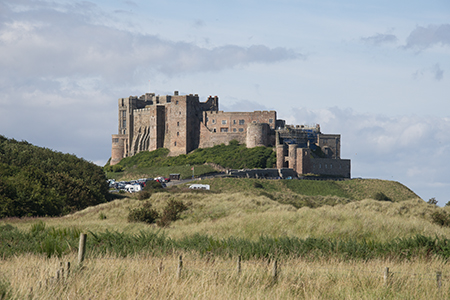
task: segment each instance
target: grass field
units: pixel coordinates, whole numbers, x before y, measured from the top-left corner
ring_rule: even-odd
[[[56,272],[60,267],[60,262],[75,261],[74,255],[48,259],[34,255],[24,255],[1,262],[0,292],[12,299],[431,299],[448,299],[450,286],[448,279],[450,269],[448,265],[439,260],[397,262],[374,260],[367,262],[359,262],[331,260],[314,260],[290,259],[278,261],[277,278],[273,278],[273,262],[262,260],[242,261],[240,275],[237,271],[237,260],[217,258],[211,259],[200,258],[194,254],[183,254],[182,277],[178,278],[178,254],[159,257],[149,257],[144,255],[122,258],[107,256],[86,260],[82,269],[72,264],[70,275],[65,274],[55,281]],[[436,273],[438,269],[444,274],[441,287],[437,288]],[[385,267],[389,267],[391,275],[385,284],[384,276]]]
[[[192,191],[181,186],[151,195],[147,200],[160,212],[169,200],[178,200],[188,204],[189,209],[167,228],[160,228],[153,224],[127,222],[128,210],[142,206],[143,201],[130,195],[59,218],[13,218],[0,220],[2,239],[10,245],[1,244],[2,258],[0,262],[0,299],[2,294],[12,299],[145,299],[197,299],[231,299],[399,299],[448,299],[450,287],[450,267],[447,262],[449,248],[450,227],[436,225],[430,216],[435,212],[445,212],[449,209],[428,204],[407,188],[396,182],[376,180],[358,180],[331,182],[313,182],[222,178],[201,182],[211,184],[211,191]],[[84,269],[80,270],[76,263],[77,239],[80,232],[88,232],[88,249]],[[71,261],[73,266],[71,276],[58,282],[50,280],[62,262]],[[280,272],[276,283],[271,279],[271,257],[279,258]],[[183,254],[184,265],[182,279],[176,279],[177,258]],[[388,266],[394,275],[387,286],[383,280],[383,270]],[[243,257],[241,275],[237,276],[236,265],[237,255],[246,253]],[[382,192],[393,201],[378,201],[370,198],[378,192]],[[21,239],[29,239],[30,250],[18,251]],[[318,246],[301,253],[290,249],[304,249],[303,243],[312,243]],[[442,288],[437,288],[436,271],[442,271]],[[7,237],[5,230],[16,231]],[[285,256],[280,252],[282,248],[288,249]],[[163,270],[158,270],[162,262]]]

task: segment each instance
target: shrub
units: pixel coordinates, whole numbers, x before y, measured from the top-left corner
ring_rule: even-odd
[[[393,201],[383,193],[382,192],[378,192],[374,195],[374,199],[380,201]]]
[[[158,218],[159,216],[158,212],[156,210],[152,209],[152,205],[150,201],[146,201],[141,208],[131,209],[128,216],[128,222],[144,222],[150,224],[154,223]]]
[[[450,225],[450,216],[444,211],[436,211],[431,214],[432,222],[441,226],[449,227]]]
[[[263,185],[260,183],[255,181],[253,184],[254,187],[257,188],[263,188]]]
[[[426,202],[429,204],[433,205],[437,205],[438,201],[433,197],[431,198]]]
[[[159,191],[163,189],[162,184],[156,181],[147,181],[147,182],[143,190],[142,191],[138,193],[137,198],[140,200],[142,200],[150,198],[153,193]]]
[[[180,214],[188,209],[188,206],[181,201],[175,200],[169,200],[165,208],[164,208],[160,218],[157,222],[158,227],[165,227],[169,226],[172,221],[176,221],[180,218]]]

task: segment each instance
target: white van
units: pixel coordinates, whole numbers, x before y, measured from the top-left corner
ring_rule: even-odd
[[[199,189],[210,190],[210,185],[206,184],[193,184],[188,188],[193,189]]]
[[[142,186],[139,184],[127,184],[125,187],[126,191],[130,193],[138,192],[142,190]]]

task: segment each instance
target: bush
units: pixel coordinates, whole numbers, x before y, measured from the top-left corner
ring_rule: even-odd
[[[449,227],[450,225],[450,216],[444,211],[436,211],[431,214],[432,222],[441,226]]]
[[[378,192],[374,195],[374,199],[380,201],[393,201],[383,193],[382,192]]]
[[[156,210],[152,209],[152,205],[150,201],[146,201],[141,208],[131,209],[128,216],[128,222],[144,222],[150,224],[154,223],[158,218],[159,216],[158,212]]]
[[[429,204],[433,205],[437,205],[438,201],[433,197],[431,198],[426,202]]]
[[[264,188],[262,184],[258,182],[255,181],[253,184],[253,187],[258,188]]]
[[[169,226],[172,221],[175,221],[179,219],[182,212],[187,210],[189,206],[185,205],[182,201],[173,200],[169,200],[166,207],[164,208],[162,213],[160,219],[156,222],[159,227],[165,227]]]
[[[153,193],[159,191],[163,189],[162,184],[156,181],[147,181],[147,182],[143,190],[142,191],[138,193],[137,198],[140,200],[142,200],[150,198]]]

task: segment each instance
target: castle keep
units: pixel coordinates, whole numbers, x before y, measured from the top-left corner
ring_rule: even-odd
[[[197,94],[181,95],[175,90],[174,95],[159,96],[152,93],[147,93],[139,97],[132,96],[118,99],[118,134],[112,134],[112,148],[111,165],[117,164],[122,158],[133,156],[141,151],[151,151],[160,148],[167,148],[172,156],[188,153],[198,148],[206,148],[236,140],[250,148],[260,146],[272,146],[276,149],[277,161],[276,169],[291,168],[298,174],[317,174],[350,177],[350,160],[344,160],[340,158],[340,135],[321,134],[320,127],[294,126],[286,125],[284,120],[277,119],[276,111],[232,112],[218,111],[218,96],[211,96],[204,102],[200,102]]]

